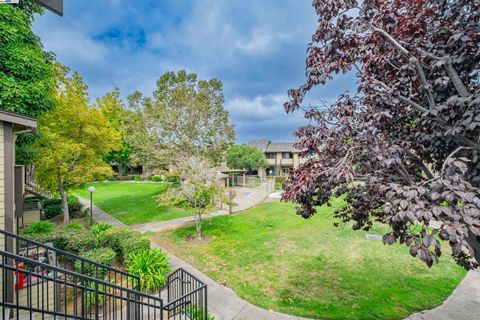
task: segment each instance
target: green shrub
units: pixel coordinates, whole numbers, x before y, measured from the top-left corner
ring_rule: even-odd
[[[66,232],[60,231],[56,231],[58,232],[55,232],[52,238],[53,246],[58,249],[66,251],[67,249],[66,250],[68,243],[68,237]]]
[[[164,179],[165,181],[170,183],[177,184],[180,182],[180,173],[178,172],[167,172],[165,175]]]
[[[104,222],[100,222],[100,223],[93,225],[89,229],[92,234],[97,237],[103,232],[112,228],[113,228],[113,225]]]
[[[100,234],[114,227],[113,226],[113,225],[107,223],[101,222],[100,223],[93,225],[89,228],[89,230],[95,238],[96,239],[97,247],[100,246]]]
[[[33,241],[38,241],[36,242],[44,243],[53,242],[56,236],[56,233],[54,232],[50,232],[52,233],[36,233],[22,234],[24,237],[29,239]],[[22,245],[24,244],[20,244],[20,247],[24,246]]]
[[[57,232],[53,240],[53,243],[56,248],[76,254],[94,249],[97,245],[97,242],[93,234],[86,230],[80,231],[69,231],[63,230],[58,232]]]
[[[133,180],[137,181],[141,181],[141,176],[140,175],[136,175],[132,177],[135,179]]]
[[[121,243],[122,239],[130,238],[136,238],[141,237],[141,233],[137,231],[131,229],[127,227],[120,227],[116,228],[112,228],[100,233],[98,239],[101,247],[108,247],[114,250],[119,257],[122,256],[122,252]]]
[[[134,180],[134,176],[130,175],[123,175],[121,176],[117,176],[117,180],[122,181],[129,181]]]
[[[287,179],[287,177],[283,176],[279,176],[275,177],[275,189],[278,190],[283,190],[283,186],[285,182]]]
[[[163,180],[161,176],[151,176],[150,179],[151,181],[156,182],[162,182]]]
[[[115,260],[116,254],[112,249],[108,248],[97,248],[79,254],[80,257],[106,266],[112,266]],[[75,264],[75,268],[77,272],[84,274],[88,276],[100,279],[104,279],[107,274],[107,270],[86,264],[83,265],[83,271],[82,268],[82,264],[79,260]]]
[[[24,200],[25,205],[26,204],[31,203],[35,203],[40,202],[45,199],[39,196],[26,196]]]
[[[44,212],[47,219],[51,219],[58,215],[62,214],[62,207],[61,200],[59,199],[44,199],[42,203],[42,207]]]
[[[69,194],[67,201],[68,201],[68,205],[70,217],[74,218],[81,217],[82,210],[84,207],[76,196],[70,195]]]
[[[52,233],[54,229],[54,225],[52,222],[48,221],[44,220],[46,221],[38,221],[27,226],[20,231],[21,235],[36,234],[45,234]]]
[[[44,212],[47,219],[50,219],[54,217],[63,213],[61,199],[54,198],[50,199],[44,199],[42,203],[42,207]],[[80,202],[77,197],[73,196],[69,196],[67,200],[69,212],[71,217],[73,218],[80,217],[83,206]]]
[[[92,290],[85,290],[83,294],[84,296],[84,304],[86,308],[88,308],[93,307],[96,303],[96,299],[98,296],[98,300],[99,306],[103,306],[104,297],[105,297],[104,293],[108,292],[104,285],[102,284],[98,284],[98,289],[100,293],[100,294],[97,295],[95,291],[96,287],[95,282],[91,281],[87,281],[85,284],[85,287]]]
[[[143,236],[137,235],[120,239],[120,246],[121,256],[124,260],[128,260],[131,254],[136,254],[145,251],[149,251],[151,243],[149,239]]]
[[[145,251],[131,254],[128,259],[127,268],[128,272],[139,277],[142,290],[146,292],[154,292],[166,285],[166,275],[171,271],[167,255],[159,249],[155,248]]]
[[[188,304],[185,309],[185,313],[189,316],[189,319],[196,320],[215,320],[215,317],[209,314],[207,314],[207,318],[204,317],[204,311],[198,305],[194,305]]]
[[[64,223],[63,230],[64,230],[68,232],[72,232],[85,230],[85,228],[80,222],[76,221],[71,221],[73,222],[69,222],[65,224]]]

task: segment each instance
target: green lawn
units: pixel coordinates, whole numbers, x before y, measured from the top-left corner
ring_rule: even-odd
[[[431,308],[442,303],[463,278],[466,272],[453,262],[446,248],[439,264],[429,269],[421,262],[408,254],[408,248],[399,245],[384,246],[381,241],[365,239],[365,232],[353,231],[348,227],[340,228],[333,227],[332,208],[321,208],[318,214],[307,221],[296,215],[293,204],[272,202],[260,205],[246,212],[231,216],[223,216],[204,221],[204,234],[207,239],[203,242],[191,241],[195,232],[193,227],[165,231],[155,235],[155,239],[170,251],[192,264],[216,280],[229,286],[241,297],[260,307],[298,316],[327,319],[393,319],[402,318],[416,311]],[[369,232],[379,234],[383,231],[377,228]]]
[[[157,202],[153,197],[165,191],[166,185],[161,183],[145,182],[103,182],[91,184],[96,188],[93,199],[94,204],[106,212],[128,225],[149,222],[170,220],[190,215],[190,212],[182,209],[170,207],[160,207]],[[74,194],[85,198],[89,198],[89,193],[87,189],[88,185],[83,188],[73,191]],[[123,214],[118,214],[118,212],[127,212]]]

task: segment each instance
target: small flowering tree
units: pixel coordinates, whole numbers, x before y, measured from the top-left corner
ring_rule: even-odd
[[[179,167],[181,171],[180,183],[176,185],[171,185],[166,192],[157,197],[161,205],[171,205],[184,207],[192,210],[195,220],[198,239],[202,240],[202,215],[215,207],[214,200],[219,194],[222,194],[222,189],[217,176],[217,169],[211,168],[207,161],[197,157],[192,157],[182,163]]]

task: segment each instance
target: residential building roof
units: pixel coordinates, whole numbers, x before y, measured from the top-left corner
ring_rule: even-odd
[[[252,140],[247,143],[249,145],[255,147],[259,149],[263,152],[270,152],[274,153],[279,152],[300,152],[300,150],[296,149],[294,146],[294,142],[272,142],[268,140],[264,139],[260,139],[262,140]]]
[[[271,141],[268,140],[252,140],[248,142],[247,145],[255,147],[259,149],[263,152],[266,152],[266,150]]]
[[[35,118],[30,117],[16,113],[15,113],[0,109],[0,121],[8,122],[29,128],[34,129],[37,127],[37,122]]]

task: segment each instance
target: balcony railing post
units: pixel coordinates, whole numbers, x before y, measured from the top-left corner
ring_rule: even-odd
[[[95,319],[98,320],[99,318],[99,286],[98,282],[95,282]]]

